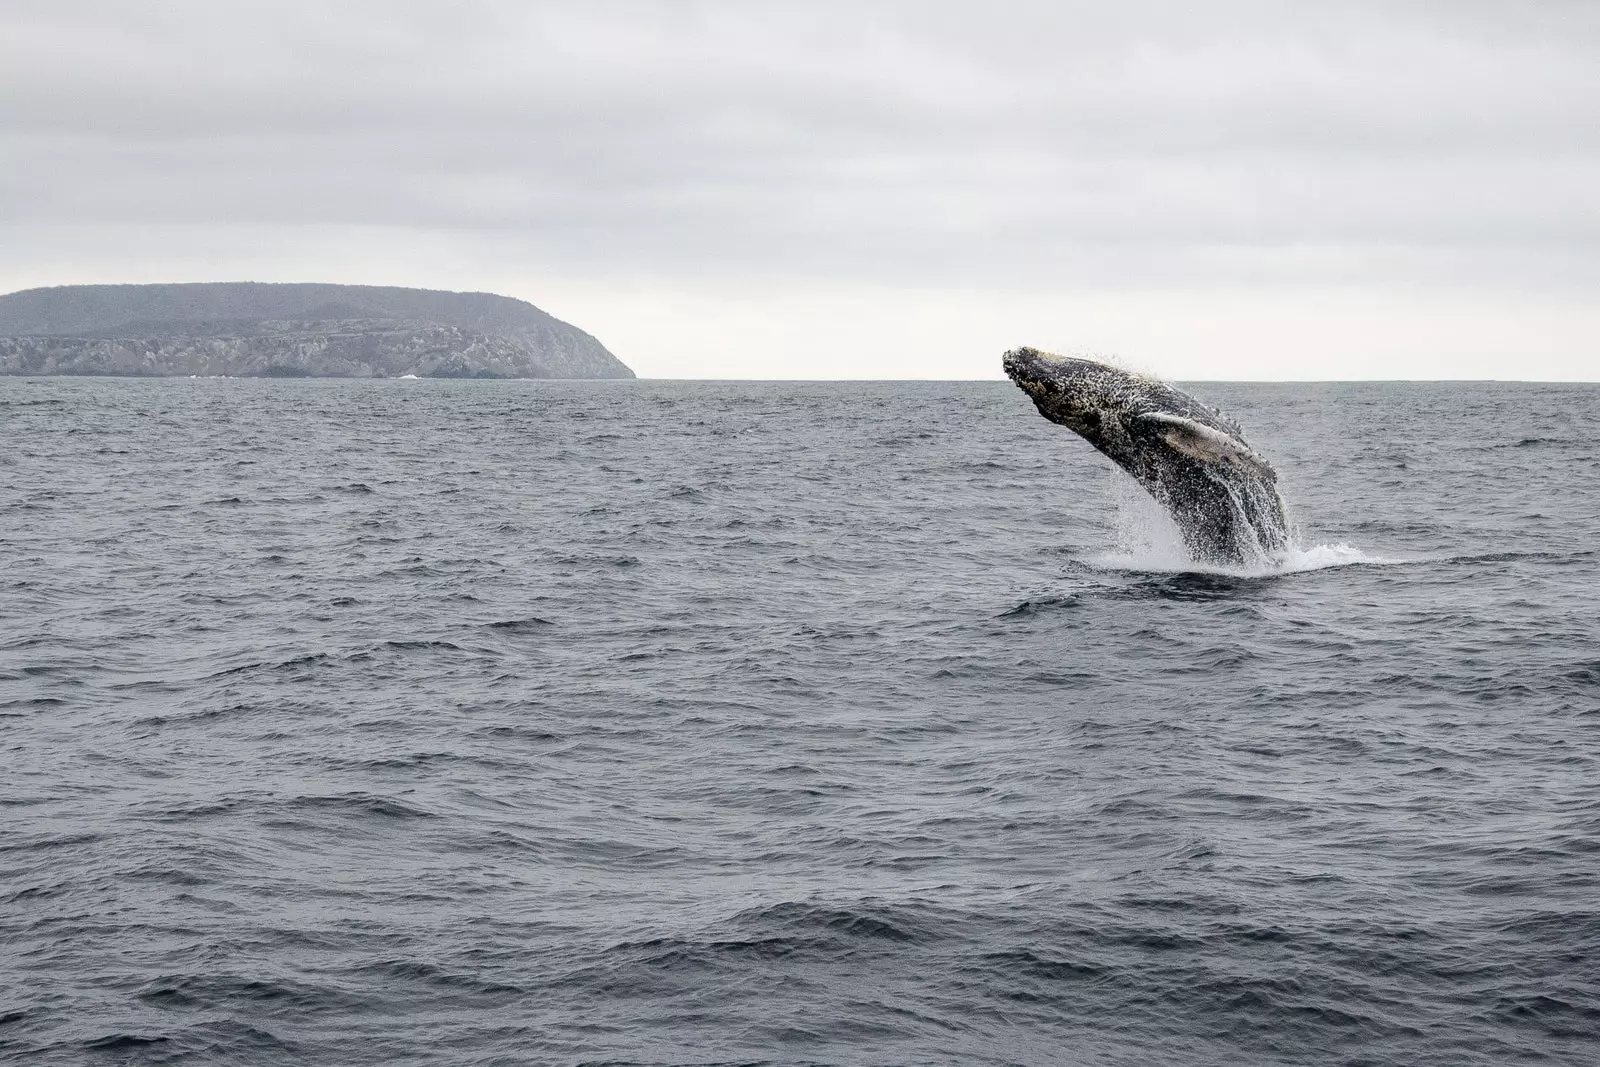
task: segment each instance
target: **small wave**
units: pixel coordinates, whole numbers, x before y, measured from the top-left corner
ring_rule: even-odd
[[[452,642],[440,640],[387,640],[380,647],[387,649],[402,651],[464,651],[460,646]]]
[[[1496,563],[1526,561],[1551,562],[1570,562],[1593,557],[1596,553],[1590,550],[1568,553],[1510,551],[1479,554],[1466,554],[1436,557],[1432,562],[1453,564]]]
[[[1083,604],[1075,594],[1061,597],[1047,597],[1025,600],[996,617],[1003,618],[1038,615],[1043,613],[1076,608]]]
[[[911,909],[862,900],[844,908],[788,901],[768,907],[749,909],[700,931],[698,936],[662,937],[616,943],[604,952],[604,968],[609,981],[617,980],[616,968],[642,965],[653,970],[713,970],[740,966],[747,961],[873,955],[903,951],[905,947],[933,942],[942,938],[940,926]]]
[[[315,794],[298,796],[282,801],[279,806],[286,811],[298,813],[332,812],[342,814],[392,820],[432,819],[438,817],[437,813],[417,805],[408,803],[393,797],[358,791],[341,794]]]
[[[488,628],[503,632],[516,634],[536,632],[546,627],[555,625],[549,620],[535,616],[530,616],[525,618],[497,621],[486,624]]]
[[[139,1035],[120,1033],[115,1033],[84,1042],[83,1048],[91,1051],[127,1054],[157,1046],[168,1044],[171,1038],[160,1035],[149,1037]]]
[[[827,939],[860,940],[884,940],[898,942],[918,942],[934,939],[935,933],[924,923],[918,921],[911,909],[870,901],[858,902],[849,908],[791,901],[743,911],[734,916],[733,923],[741,927],[776,928]]]
[[[308,653],[275,663],[264,661],[256,661],[217,671],[208,676],[212,679],[263,671],[289,671],[331,663],[333,658],[327,653]]]

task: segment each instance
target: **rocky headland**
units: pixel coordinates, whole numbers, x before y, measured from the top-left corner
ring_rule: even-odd
[[[520,300],[492,294],[333,284],[201,283],[152,285],[86,285],[33,289],[0,296],[0,375],[42,375],[330,377],[569,378],[633,378],[633,372],[589,334]]]

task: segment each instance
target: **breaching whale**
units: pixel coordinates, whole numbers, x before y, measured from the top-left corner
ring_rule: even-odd
[[[1235,422],[1167,383],[1089,360],[1056,356],[1026,347],[1005,352],[1002,365],[1010,378],[1030,395],[1042,416],[1073,430],[1135,479],[1172,516],[1193,560],[1204,563],[1242,565],[1266,562],[1281,554],[1288,546],[1287,522],[1273,467],[1247,444]]]

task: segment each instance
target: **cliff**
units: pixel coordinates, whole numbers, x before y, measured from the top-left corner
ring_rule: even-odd
[[[592,336],[520,300],[489,294],[366,286],[318,284],[206,283],[198,284],[69,286],[27,290],[0,297],[0,374],[302,376],[361,377],[632,378],[633,373]]]

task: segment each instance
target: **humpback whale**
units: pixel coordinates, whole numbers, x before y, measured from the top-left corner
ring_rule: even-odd
[[[1238,426],[1227,417],[1167,383],[1089,360],[1056,356],[1026,347],[1005,352],[1002,363],[1008,376],[1032,398],[1041,415],[1076,432],[1125,471],[1171,515],[1193,560],[1201,563],[1243,565],[1264,562],[1281,554],[1288,546],[1287,521],[1271,464],[1247,444]]]

